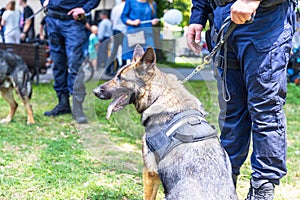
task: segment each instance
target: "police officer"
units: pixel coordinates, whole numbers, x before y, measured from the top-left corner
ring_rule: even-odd
[[[283,108],[286,98],[286,67],[288,62],[295,22],[295,2],[288,0],[194,0],[187,37],[188,45],[194,52],[199,53],[200,49],[199,44],[201,32],[205,26],[210,11],[213,12],[212,46],[216,45],[215,35],[219,32],[223,21],[229,16],[237,25],[215,58],[215,75],[218,85],[220,113],[219,118],[219,123],[221,131],[221,141],[231,160],[234,180],[236,185],[237,177],[240,173],[240,169],[247,157],[249,151],[251,134],[253,143],[253,151],[251,156],[252,176],[250,183],[250,189],[246,199],[274,199],[274,186],[279,184],[281,178],[287,173],[286,160],[286,119]],[[254,17],[253,23],[249,22]]]
[[[79,0],[75,1],[63,0],[41,0],[42,5],[47,7],[47,16],[46,21],[48,29],[48,34],[50,46],[50,54],[54,64],[53,70],[54,80],[54,86],[59,102],[51,111],[44,112],[46,116],[56,116],[71,113],[71,110],[69,100],[69,94],[73,95],[73,102],[72,117],[79,123],[88,123],[82,109],[82,104],[86,94],[85,90],[83,72],[80,68],[81,63],[83,59],[83,55],[82,46],[86,39],[84,15],[89,12],[99,4],[100,0]]]

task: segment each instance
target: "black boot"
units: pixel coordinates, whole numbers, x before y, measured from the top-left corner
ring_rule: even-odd
[[[46,116],[58,116],[64,114],[70,114],[71,112],[71,110],[69,100],[69,94],[65,93],[61,94],[58,97],[59,102],[58,103],[51,111],[48,111],[43,114]]]
[[[83,112],[82,104],[83,104],[84,99],[85,95],[73,95],[73,104],[72,115],[73,119],[77,121],[77,123],[82,124],[87,123],[87,119],[84,113]]]
[[[275,187],[273,183],[268,180],[263,179],[257,180],[255,180],[251,179],[250,183],[250,187],[246,200],[273,200],[274,196],[274,189]]]

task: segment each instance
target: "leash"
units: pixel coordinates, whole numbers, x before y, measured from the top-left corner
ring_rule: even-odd
[[[221,26],[221,27],[217,36],[217,41],[219,41],[210,53],[205,57],[204,58],[203,63],[197,66],[182,82],[183,83],[187,82],[189,80],[200,71],[205,68],[204,67],[204,66],[210,63],[215,55],[217,54],[224,44],[224,73],[222,83],[222,91],[223,98],[225,102],[230,102],[231,98],[226,82],[227,82],[227,45],[226,41],[237,25],[232,21],[230,16],[228,16],[224,21]],[[255,13],[250,17],[252,18],[244,23],[247,24],[252,23],[254,19]],[[226,33],[224,34],[225,27],[228,27]]]
[[[221,48],[224,44],[227,39],[233,31],[235,29],[236,25],[233,21],[232,23],[230,16],[228,16],[224,21],[217,36],[217,41],[219,41],[213,49],[208,55],[204,57],[203,63],[197,66],[182,82],[183,83],[187,82],[189,80],[203,69],[204,69],[205,65],[211,63],[212,59]],[[227,31],[224,35],[224,30],[228,25]]]

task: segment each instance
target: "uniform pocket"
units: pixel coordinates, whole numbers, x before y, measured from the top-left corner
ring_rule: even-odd
[[[272,48],[262,48],[262,46],[258,47],[260,45],[254,44],[254,47],[255,45],[257,51],[262,53],[257,57],[257,63],[259,66],[258,73],[259,71],[259,76],[262,82],[275,82],[279,80],[285,72],[286,67],[289,60],[289,55],[291,48],[291,37],[287,37],[289,38],[287,40],[284,36],[283,40],[279,40]]]

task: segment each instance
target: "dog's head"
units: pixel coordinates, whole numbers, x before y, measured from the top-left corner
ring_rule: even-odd
[[[109,106],[107,112],[106,118],[109,119],[112,112],[118,111],[122,109],[126,106],[132,103],[139,101],[144,94],[146,89],[147,82],[154,76],[155,72],[156,56],[153,48],[150,47],[144,52],[143,48],[139,45],[137,45],[134,51],[132,63],[129,64],[121,68],[116,74],[114,78],[107,82],[99,86],[92,91],[99,99],[106,100],[113,99]]]

